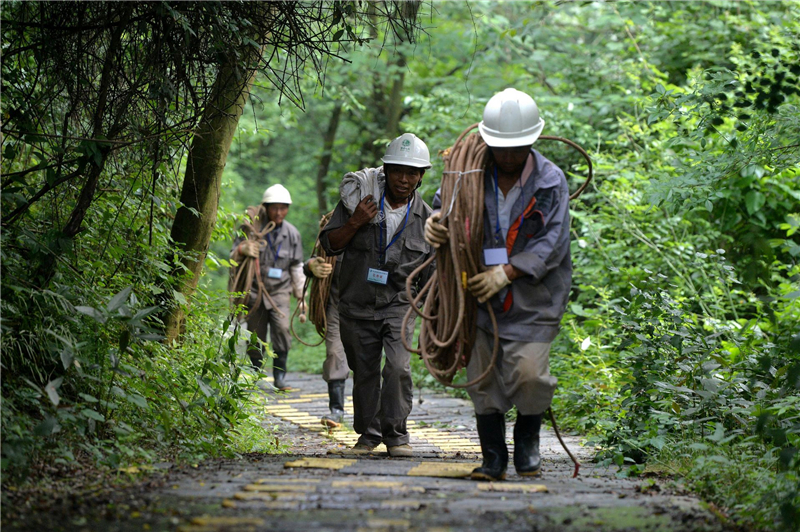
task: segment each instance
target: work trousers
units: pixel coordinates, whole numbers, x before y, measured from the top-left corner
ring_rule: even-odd
[[[358,441],[374,447],[383,442],[388,448],[409,443],[406,421],[412,409],[413,391],[410,364],[410,353],[403,347],[401,335],[405,334],[408,344],[412,339],[414,322],[410,320],[409,326],[406,331],[402,331],[402,317],[392,317],[380,320],[362,320],[340,316],[341,338],[349,365],[353,372],[354,431],[361,435]],[[381,373],[382,350],[385,354],[385,363]]]
[[[477,414],[505,413],[515,405],[521,415],[534,415],[541,414],[549,408],[557,385],[557,379],[549,374],[549,359],[550,343],[533,343],[505,340],[501,338],[495,366],[486,378],[467,389],[472,400]],[[468,380],[472,380],[481,375],[490,364],[494,340],[492,333],[478,328],[475,342],[467,369]]]
[[[292,341],[289,327],[290,307],[290,293],[271,294],[277,309],[266,309],[262,305],[247,317],[248,330],[255,331],[259,339],[266,342],[268,333],[272,351],[277,354],[285,354],[290,350]],[[258,348],[248,347],[248,354],[254,366],[260,369],[264,355],[263,349],[260,345]],[[283,315],[283,317],[275,310],[279,310]],[[286,370],[286,367],[280,369]]]
[[[340,334],[340,320],[338,310],[338,300],[331,298],[327,306],[326,311],[327,324],[325,341],[326,351],[326,356],[323,366],[323,379],[327,382],[339,380],[345,380],[350,372]]]

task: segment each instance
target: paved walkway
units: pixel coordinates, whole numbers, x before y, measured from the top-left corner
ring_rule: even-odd
[[[580,477],[572,478],[572,464],[551,431],[545,429],[542,436],[543,471],[539,478],[518,477],[511,466],[506,482],[474,482],[464,478],[479,461],[479,448],[471,402],[438,394],[417,392],[409,422],[414,458],[390,458],[381,446],[373,455],[355,458],[341,455],[341,450],[353,444],[357,436],[349,428],[329,433],[320,425],[320,416],[328,411],[326,387],[320,376],[291,374],[289,383],[298,388],[288,393],[265,395],[265,425],[278,429],[289,454],[249,456],[246,460],[215,462],[179,479],[163,495],[161,503],[180,510],[171,522],[183,532],[266,530],[285,531],[450,531],[473,530],[501,531],[654,530],[725,530],[695,498],[662,492],[661,482],[651,479],[616,479],[613,470],[593,468],[588,451],[580,447],[576,438],[567,438],[568,444],[584,463]],[[353,421],[348,380],[347,423]]]

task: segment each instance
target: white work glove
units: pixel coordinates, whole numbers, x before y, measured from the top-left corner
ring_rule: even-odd
[[[441,212],[437,212],[428,217],[425,224],[424,233],[424,238],[427,243],[436,248],[445,243],[446,243],[449,235],[449,229],[438,222],[441,218]]]
[[[511,283],[506,274],[503,265],[495,265],[490,269],[474,276],[467,281],[467,287],[478,300],[481,304],[500,291],[504,287]]]
[[[258,258],[260,252],[260,248],[258,242],[251,240],[243,240],[239,245],[238,249],[240,254],[249,257]]]
[[[308,262],[309,269],[314,276],[319,279],[325,278],[331,274],[333,270],[333,266],[327,263],[322,257],[317,257]]]

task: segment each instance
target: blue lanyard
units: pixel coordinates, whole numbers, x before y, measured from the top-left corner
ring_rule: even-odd
[[[282,241],[278,246],[276,251],[273,244],[270,238],[269,233],[267,236],[267,240],[270,248],[274,253],[273,263],[276,263],[278,259],[278,255],[280,251],[282,245]]]
[[[380,204],[380,210],[384,215],[380,224],[379,245],[380,254],[379,258],[380,266],[386,263],[385,262],[386,251],[396,242],[404,230],[408,221],[410,210],[411,200],[408,201],[407,209],[403,224],[399,232],[395,233],[391,240],[385,248],[383,246],[383,237],[384,233],[387,229],[384,209],[385,191],[384,191],[381,197]]]
[[[501,243],[502,239],[500,238],[502,231],[500,223],[499,202],[499,191],[497,167],[495,165],[493,174],[494,182],[495,199],[496,209],[496,225],[494,237],[495,237],[495,244]],[[520,216],[518,228],[522,226],[525,208],[524,197],[524,191],[521,187],[521,192],[520,197],[523,201],[523,211]]]

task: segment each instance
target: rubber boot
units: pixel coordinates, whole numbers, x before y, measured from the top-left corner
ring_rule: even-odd
[[[514,463],[517,473],[522,476],[534,476],[539,474],[541,466],[540,451],[539,452],[540,440],[539,434],[542,419],[542,415],[524,415],[518,414],[514,428]]]
[[[345,387],[345,380],[333,380],[328,382],[328,389],[330,414],[327,414],[322,417],[322,424],[331,429],[337,428],[341,426],[344,417]]]
[[[273,362],[273,375],[275,388],[281,391],[289,390],[289,386],[285,383],[286,367],[288,353],[284,352],[275,352],[276,356]]]
[[[508,462],[508,451],[505,440],[505,418],[503,414],[497,413],[493,414],[476,415],[478,432],[483,458],[481,466],[473,470],[471,474],[471,480],[488,480],[493,481],[505,479]]]

